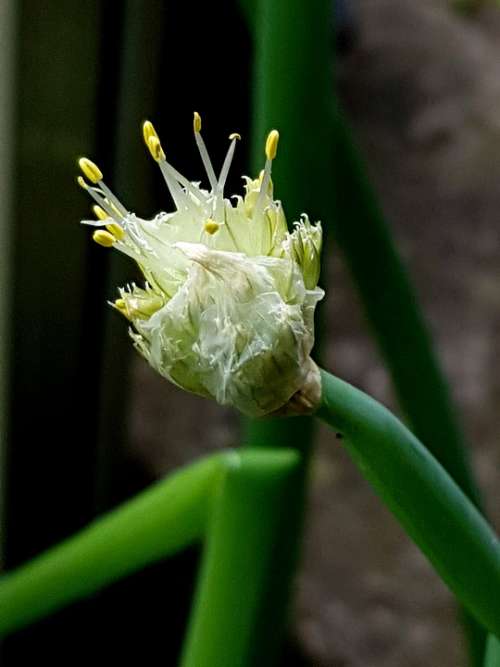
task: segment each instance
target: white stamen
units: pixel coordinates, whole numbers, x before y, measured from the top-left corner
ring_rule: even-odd
[[[212,189],[215,193],[217,186],[217,179],[210,159],[204,142],[200,132],[195,132],[195,138],[199,152],[207,174]]]
[[[220,223],[224,223],[223,216],[223,209],[224,203],[223,194],[224,188],[234,155],[237,138],[236,137],[232,139],[229,147],[220,173],[217,185],[215,203],[213,213],[215,220]]]
[[[198,189],[193,186],[183,175],[175,169],[165,160],[161,160],[159,163],[160,168],[173,197],[178,209],[180,208],[178,203],[176,197],[183,207],[187,209],[194,214],[199,214],[195,204],[179,186],[180,183],[185,186],[188,191],[202,204],[207,203],[201,201],[201,194]],[[175,197],[172,189],[172,188],[175,188]]]
[[[234,155],[237,138],[233,138],[228,149],[221,171],[219,177],[217,188],[221,195],[223,195],[224,188],[231,165]]]
[[[193,185],[190,181],[179,172],[169,163],[165,161],[171,173],[178,182],[186,188],[194,198],[196,198],[200,203],[206,204],[208,199],[206,195],[198,188]]]
[[[261,214],[264,203],[264,198],[266,194],[269,183],[271,179],[271,169],[273,161],[267,158],[266,163],[264,167],[264,174],[262,177],[262,182],[260,185],[259,195],[253,211],[253,218],[255,218]]]
[[[89,186],[86,189],[97,204],[99,204],[105,211],[115,222],[120,223],[120,216],[113,208],[108,200],[104,195],[103,190],[98,188]]]
[[[114,204],[122,216],[126,216],[128,212],[126,208],[123,206],[119,200],[114,194],[105,184],[101,179],[98,183],[103,193],[109,201]]]
[[[106,220],[87,219],[81,221],[81,224],[88,226],[97,227],[104,227],[112,222],[116,222],[111,218],[107,218]]]
[[[161,159],[158,163],[165,181],[176,206],[178,210],[189,208],[190,202],[172,174],[166,161]]]

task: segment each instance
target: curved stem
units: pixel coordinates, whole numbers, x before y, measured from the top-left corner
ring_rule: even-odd
[[[147,565],[176,552],[202,537],[210,510],[212,497],[219,480],[236,454],[230,452],[211,456],[184,469],[157,483],[117,509],[93,522],[79,533],[45,552],[26,564],[0,578],[0,636],[5,636]]]
[[[362,472],[457,597],[489,631],[500,635],[500,545],[494,532],[472,503],[433,456],[405,426],[383,406],[365,394],[322,370],[322,402],[317,415],[343,435],[345,446]]]

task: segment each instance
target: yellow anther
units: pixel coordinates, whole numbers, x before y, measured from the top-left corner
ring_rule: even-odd
[[[151,121],[147,120],[143,123],[143,135],[146,145],[148,145],[149,138],[153,136],[158,138],[159,139],[158,135]]]
[[[113,305],[123,314],[124,314],[126,317],[128,313],[128,309],[125,301],[123,298],[119,298],[115,300]]]
[[[125,237],[125,233],[121,226],[116,223],[113,222],[106,225],[106,228],[116,239],[121,240]]]
[[[193,117],[193,128],[195,133],[199,133],[201,130],[201,117],[199,113],[195,111]]]
[[[238,133],[233,133],[229,135],[229,138],[231,141],[236,139],[237,140],[241,140],[241,135]]]
[[[104,221],[110,217],[104,210],[101,206],[97,205],[93,205],[92,209],[94,213],[98,220]]]
[[[114,301],[113,306],[124,316],[128,319],[130,320],[131,319],[129,309],[126,304],[125,300],[123,298],[119,298]]]
[[[210,235],[211,235],[215,234],[218,230],[220,226],[217,222],[210,218],[208,218],[205,223],[204,227],[204,231]]]
[[[165,155],[163,151],[159,137],[151,121],[148,120],[143,123],[143,134],[144,140],[153,158],[158,162],[165,159]]]
[[[158,162],[159,162],[165,159],[165,155],[161,145],[160,141],[157,136],[151,135],[147,141],[147,145],[150,152],[153,158]]]
[[[88,185],[82,176],[78,176],[77,178],[77,182],[79,186],[86,190],[87,190],[89,186]]]
[[[101,229],[94,232],[93,236],[93,240],[100,245],[104,247],[111,247],[115,243],[116,239],[114,235],[107,231]]]
[[[274,160],[276,156],[279,138],[279,134],[277,130],[271,130],[267,138],[265,146],[265,153],[268,160]]]
[[[103,179],[103,175],[101,171],[96,164],[87,158],[81,157],[78,162],[80,168],[84,175],[93,183],[97,183]]]

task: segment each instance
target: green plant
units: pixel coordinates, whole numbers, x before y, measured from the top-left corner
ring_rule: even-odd
[[[239,137],[233,134],[221,176],[216,178],[201,140],[201,118],[195,113],[194,132],[214,195],[211,215],[196,209],[208,197],[167,162],[153,125],[145,123],[145,142],[161,169],[182,217],[182,230],[166,239],[158,225],[135,229],[118,199],[103,185],[101,173],[93,163],[84,160],[81,167],[92,184],[82,183],[98,203],[95,239],[104,246],[116,245],[138,260],[150,285],[122,290],[114,306],[135,325],[135,345],[158,371],[186,388],[232,404],[249,415],[266,415],[295,398],[288,408],[308,415],[247,421],[242,450],[218,454],[183,469],[97,521],[83,531],[0,579],[0,634],[8,634],[159,559],[163,559],[197,540],[205,543],[197,593],[182,660],[183,667],[200,667],[274,664],[285,624],[289,585],[297,557],[315,414],[342,435],[347,451],[468,612],[473,641],[472,660],[481,665],[485,629],[490,632],[484,667],[498,665],[500,625],[500,549],[497,538],[479,511],[479,494],[470,471],[467,452],[415,298],[331,88],[329,3],[323,0],[311,3],[264,0],[244,3],[256,44],[252,171],[257,172],[263,138],[274,124],[284,133],[283,152],[273,171],[273,180],[291,220],[305,209],[320,220],[344,254],[389,369],[404,412],[415,435],[373,399],[322,370],[320,379],[308,356],[312,345],[312,310],[321,293],[318,289],[320,234],[306,219],[292,234],[286,232],[281,207],[270,195],[271,164],[276,156],[278,134],[271,130],[266,143],[264,176],[247,184],[247,194],[232,228],[224,213],[223,182]],[[218,271],[225,277],[226,293],[216,281],[210,303],[222,300],[230,313],[224,335],[234,337],[237,355],[256,342],[265,343],[241,375],[221,363],[215,371],[197,342],[221,343],[221,321],[205,331],[206,285]],[[159,313],[186,286],[187,266],[200,265],[200,285],[192,285],[166,326]],[[235,318],[246,315],[233,307],[243,293],[247,305],[253,297],[265,304],[264,310],[255,309],[241,331]],[[268,303],[271,287],[285,306],[293,305],[284,321],[273,320],[273,303]],[[257,224],[258,232],[229,239],[251,220]],[[213,241],[229,229],[228,247],[214,247]],[[199,228],[205,249],[188,248]],[[283,257],[294,265],[291,274],[281,273]],[[273,350],[262,365],[259,355],[266,344]],[[244,251],[237,261],[219,252]],[[260,326],[247,335],[258,317]],[[132,229],[135,242],[126,245]]]

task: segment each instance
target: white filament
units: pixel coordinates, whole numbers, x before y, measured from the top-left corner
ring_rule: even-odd
[[[199,152],[207,174],[212,190],[215,192],[217,188],[217,180],[209,155],[202,137],[200,132],[195,132],[195,138]]]

